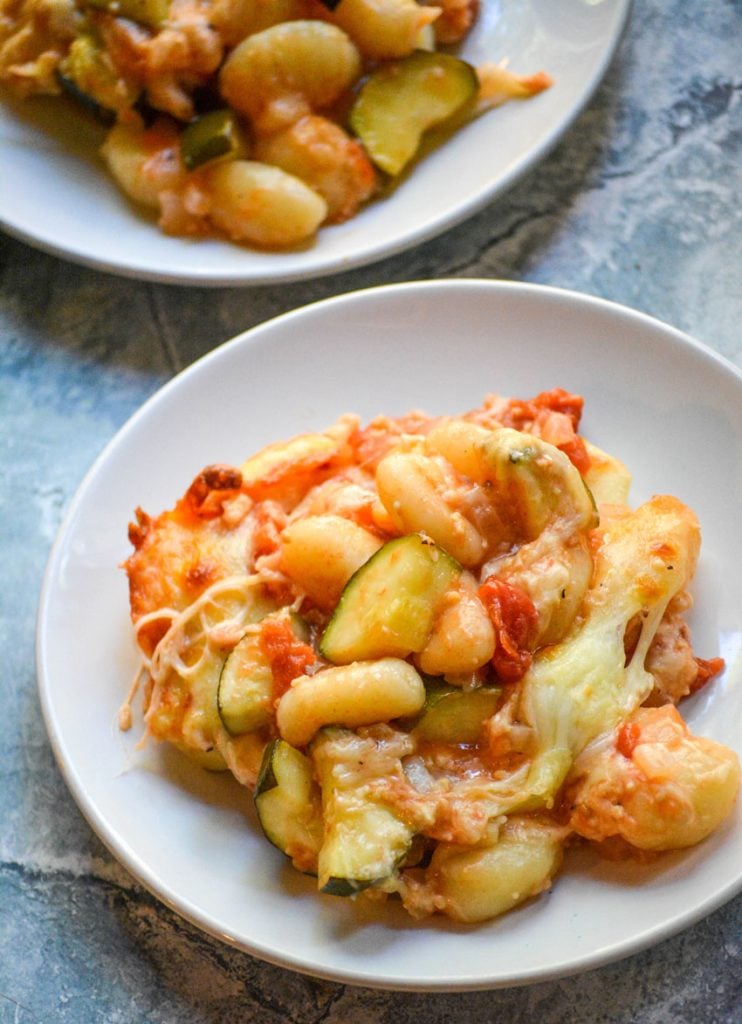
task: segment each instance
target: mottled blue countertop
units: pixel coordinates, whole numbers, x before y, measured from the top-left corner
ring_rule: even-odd
[[[265,319],[313,300],[376,283],[448,276],[517,279],[576,289],[630,305],[689,332],[742,367],[741,65],[742,6],[738,0],[638,0],[617,56],[598,94],[550,157],[503,198],[460,227],[403,255],[355,272],[288,287],[210,290],[138,283],[77,267],[0,236],[0,555],[2,564],[0,771],[0,1022],[10,1024],[283,1021],[368,1024],[454,1021],[625,1022],[730,1024],[742,1020],[742,896],[658,947],[579,977],[491,993],[427,995],[371,991],[315,980],[264,964],[200,933],[150,896],[113,860],[82,819],[56,767],[41,719],[34,667],[34,624],[42,572],[61,516],[89,464],[128,416],[163,382],[216,344]]]

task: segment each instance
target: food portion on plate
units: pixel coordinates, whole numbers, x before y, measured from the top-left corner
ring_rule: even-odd
[[[205,467],[174,507],[152,518],[139,508],[129,533],[134,550],[126,562],[135,635],[143,657],[142,670],[122,710],[121,726],[132,727],[134,694],[142,687],[147,736],[172,743],[208,769],[227,769],[252,792],[264,835],[328,894],[378,900],[395,895],[415,918],[440,913],[468,924],[493,918],[549,888],[569,843],[589,843],[607,856],[650,858],[703,841],[729,816],[739,788],[738,757],[720,743],[691,734],[676,706],[724,670],[722,658],[697,658],[685,619],[701,541],[697,516],[677,498],[661,494],[632,509],[628,468],[579,434],[583,400],[558,388],[527,399],[491,397],[464,415],[379,417],[366,425],[349,413],[326,430],[270,445],[239,466]]]
[[[321,226],[348,220],[412,165],[424,135],[436,127],[450,131],[484,111],[513,98],[528,98],[550,86],[550,78],[543,72],[522,76],[491,62],[476,68],[448,51],[467,35],[477,15],[477,0],[443,0],[435,6],[411,0],[0,0],[0,82],[17,95],[67,94],[110,126],[101,153],[116,183],[130,200],[156,217],[163,232],[182,237],[219,236],[264,250],[295,248],[309,244]]]

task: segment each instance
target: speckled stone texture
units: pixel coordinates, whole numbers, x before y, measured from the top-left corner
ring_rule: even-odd
[[[2,554],[0,724],[0,1024],[228,1024],[247,1021],[390,1024],[492,1021],[585,1024],[738,1024],[742,1019],[742,897],[695,926],[645,953],[578,977],[521,989],[446,995],[385,993],[316,981],[260,963],[194,930],[140,888],[103,848],[85,824],[57,771],[41,719],[34,670],[34,620],[43,567],[63,510],[93,458],[128,416],[166,379],[219,342],[273,315],[319,298],[386,281],[452,276],[520,279],[576,289],[631,305],[686,330],[742,366],[741,80],[742,6],[738,0],[638,0],[617,57],[595,99],[549,158],[506,196],[457,229],[404,255],[355,272],[285,288],[200,290],[136,283],[76,267],[0,236],[0,546]]]

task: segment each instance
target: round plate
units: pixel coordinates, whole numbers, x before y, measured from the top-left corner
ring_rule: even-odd
[[[130,420],[97,461],[75,497],[51,556],[41,598],[38,631],[39,682],[46,723],[63,774],[89,822],[116,856],[151,891],[201,928],[263,959],[316,975],[364,985],[420,989],[460,989],[501,986],[546,979],[598,965],[658,941],[710,911],[737,892],[742,882],[742,819],[739,814],[701,846],[648,865],[607,863],[586,852],[570,852],[551,892],[498,920],[468,929],[437,918],[414,922],[393,902],[372,907],[316,893],[314,880],[299,874],[260,835],[247,793],[228,777],[202,771],[168,748],[151,744],[138,751],[141,724],[125,735],[117,729],[117,712],[136,669],[125,576],[119,565],[128,554],[127,523],[138,504],[153,514],[171,505],[206,463],[240,461],[266,443],[328,425],[347,410],[369,417],[423,408],[434,414],[460,412],[480,403],[486,390],[526,397],[557,385],[585,395],[584,434],[634,469],[633,502],[668,491],[697,509],[705,533],[692,622],[696,649],[701,656],[724,655],[728,667],[723,676],[683,706],[693,729],[740,749],[742,610],[742,539],[735,516],[742,497],[742,375],[704,347],[654,320],[604,301],[537,286],[479,281],[444,281],[373,289],[319,303],[270,321],[214,351],[169,383]]]
[[[320,231],[317,242],[302,251],[265,253],[213,240],[192,240],[167,237],[125,200],[106,173],[98,152],[104,133],[93,124],[53,99],[0,103],[0,148],[3,154],[3,182],[6,195],[14,198],[0,207],[0,225],[25,241],[72,260],[127,276],[170,283],[210,285],[253,284],[305,279],[342,271],[391,255],[445,230],[486,204],[547,153],[592,95],[609,63],[627,15],[630,0],[525,0],[507,4],[486,0],[479,21],[460,53],[473,63],[508,59],[513,70],[525,74],[545,68],[556,81],[551,89],[529,102],[513,102],[478,119],[430,154],[388,198],[377,200],[349,222]]]

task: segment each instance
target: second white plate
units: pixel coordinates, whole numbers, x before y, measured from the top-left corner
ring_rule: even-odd
[[[460,53],[473,63],[508,59],[513,70],[523,73],[546,69],[556,81],[552,88],[529,102],[513,102],[474,121],[422,162],[390,197],[375,202],[347,223],[322,230],[315,244],[300,251],[267,254],[219,241],[196,241],[165,236],[125,200],[108,177],[97,151],[104,134],[83,118],[70,117],[70,108],[48,99],[0,103],[0,148],[3,154],[2,190],[7,200],[0,204],[0,225],[13,234],[56,255],[130,277],[170,283],[209,285],[261,284],[311,278],[346,270],[397,253],[458,223],[500,194],[547,153],[589,99],[606,70],[619,38],[630,5],[627,0],[520,0],[516,3],[483,0],[479,21]]]

